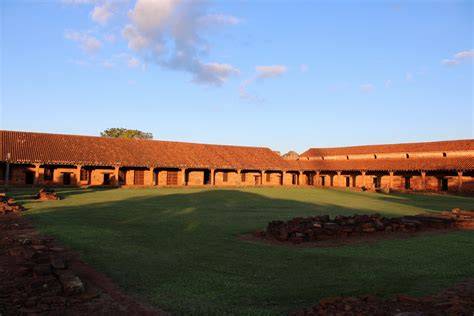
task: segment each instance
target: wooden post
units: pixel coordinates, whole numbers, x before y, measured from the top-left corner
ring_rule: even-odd
[[[421,171],[421,184],[422,190],[425,190],[426,188],[426,173],[425,171]]]
[[[261,180],[260,184],[263,185],[264,185],[266,179],[264,179],[265,173],[265,172],[263,169],[261,172]]]
[[[237,178],[236,183],[237,185],[241,185],[241,170],[239,169],[237,169]]]
[[[389,173],[389,189],[393,189],[393,183],[394,173],[395,172],[391,171]]]
[[[314,185],[316,186],[320,186],[320,171],[316,171],[316,177],[314,181]]]
[[[458,191],[462,191],[463,179],[463,172],[461,171],[459,171],[457,172],[458,176]]]
[[[75,173],[76,183],[79,187],[81,183],[80,181],[80,177],[81,173],[82,165],[78,164],[80,165],[76,165],[76,171]],[[39,174],[39,167],[38,169],[38,176]]]
[[[342,173],[341,171],[337,171],[337,185],[335,185],[340,187],[341,185],[342,187],[341,182],[341,177],[342,179],[341,175]]]
[[[210,169],[210,185],[213,186],[215,185],[215,169]]]
[[[181,171],[182,173],[181,177],[182,175],[182,185],[185,186],[187,185],[186,180],[186,168],[182,168]]]
[[[303,185],[302,182],[303,182],[302,179],[303,172],[301,171],[298,172],[297,184],[299,185]]]
[[[120,166],[116,165],[114,168],[114,177],[115,181],[114,185],[117,186],[121,185],[120,184],[119,179],[119,172]]]
[[[41,164],[37,163],[35,165],[35,177],[34,184],[37,185],[38,185],[39,181],[40,173],[40,165]]]
[[[361,173],[362,177],[362,187],[365,187],[366,185],[365,179],[366,175],[366,171],[362,171]]]
[[[153,167],[149,167],[149,182],[148,182],[150,186],[154,186],[155,184],[155,174],[154,170],[155,168]]]

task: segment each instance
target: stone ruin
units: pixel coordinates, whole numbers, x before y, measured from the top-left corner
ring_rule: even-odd
[[[0,214],[15,213],[21,212],[25,210],[25,208],[21,205],[17,204],[15,200],[14,199],[9,197],[4,193],[0,193]]]
[[[57,246],[51,238],[38,235],[29,222],[16,214],[9,214],[0,220],[0,257],[2,258],[0,278],[0,307],[5,306],[5,314],[17,315],[36,314],[51,312],[68,304],[72,304],[72,299],[84,293],[85,289],[83,281],[69,268],[69,261],[72,256],[63,248]]]
[[[56,192],[52,189],[46,188],[42,188],[39,192],[38,194],[34,195],[35,200],[36,199],[43,200],[60,200],[61,198],[62,197],[58,196]]]
[[[257,237],[269,239],[275,239],[282,242],[291,242],[295,244],[325,240],[337,239],[390,233],[394,232],[405,233],[415,232],[427,230],[446,229],[474,229],[474,212],[457,209],[439,213],[427,213],[414,216],[407,216],[391,218],[384,217],[379,214],[367,215],[337,216],[332,220],[329,215],[323,215],[304,218],[299,217],[286,221],[278,220],[270,222],[267,226],[266,230],[258,230],[253,234]]]
[[[383,299],[370,295],[366,295],[354,297],[330,297],[321,299],[318,304],[311,307],[293,312],[288,315],[293,316],[339,315],[398,315],[402,316],[433,315],[471,315],[474,311],[474,279],[469,279],[451,288],[437,294],[421,297],[417,297],[400,294],[388,299]]]

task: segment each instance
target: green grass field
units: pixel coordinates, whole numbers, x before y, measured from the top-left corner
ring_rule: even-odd
[[[474,209],[474,198],[457,196],[388,195],[337,190],[298,188],[252,188],[248,189],[115,189],[107,190],[73,189],[59,189],[65,200],[39,202],[24,198],[33,190],[17,189],[10,192],[30,210],[24,213],[42,233],[56,237],[68,246],[80,251],[84,260],[110,277],[128,293],[175,314],[233,314],[266,315],[281,314],[316,303],[321,297],[340,295],[360,295],[370,293],[386,296],[399,293],[418,295],[433,293],[474,275],[474,231],[464,231],[399,240],[387,240],[368,244],[333,248],[295,248],[240,241],[237,236],[264,227],[270,220],[322,214],[380,213],[389,216],[395,216],[450,209],[454,207]]]

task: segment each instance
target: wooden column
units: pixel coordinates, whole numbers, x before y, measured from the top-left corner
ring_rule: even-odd
[[[150,186],[154,186],[155,184],[155,174],[154,169],[156,168],[152,167],[149,167],[149,180],[148,182]]]
[[[184,186],[188,185],[186,183],[186,168],[182,168],[181,171],[182,185]]]
[[[316,177],[315,175],[314,185],[316,186],[320,186],[320,172],[318,171],[316,171]]]
[[[265,172],[263,169],[261,172],[261,183],[259,184],[264,185],[266,179],[264,178],[265,174]]]
[[[393,183],[394,173],[395,172],[391,171],[389,173],[389,189],[393,189]]]
[[[237,169],[237,176],[236,185],[241,185],[241,171],[243,170]]]
[[[34,183],[36,186],[39,182],[40,172],[40,165],[41,164],[37,163],[35,165],[35,178]]]
[[[362,187],[365,187],[366,185],[365,179],[366,175],[366,171],[362,171],[361,173],[362,177]]]
[[[303,185],[302,182],[302,178],[303,172],[301,171],[298,172],[297,184],[299,185]]]
[[[421,171],[421,184],[422,190],[425,190],[426,188],[426,173],[425,171]]]
[[[81,173],[82,165],[78,164],[80,165],[76,165],[76,169],[75,173],[76,183],[79,187],[81,183],[80,181],[80,177]]]
[[[459,171],[457,172],[458,176],[458,191],[462,191],[463,179],[463,172],[461,171]]]
[[[336,179],[337,185],[335,185],[340,187],[342,186],[341,183],[341,176],[342,172],[341,171],[337,171],[337,181]]]
[[[215,169],[210,169],[210,185],[213,186],[215,185]]]
[[[119,186],[120,185],[119,180],[119,172],[120,166],[116,165],[114,168],[114,177],[115,181],[114,185],[117,186]]]

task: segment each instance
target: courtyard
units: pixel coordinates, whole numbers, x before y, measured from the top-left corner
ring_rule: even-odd
[[[65,199],[57,201],[36,201],[29,198],[35,191],[31,189],[12,189],[9,193],[29,210],[21,215],[26,216],[41,233],[54,237],[70,248],[79,251],[85,261],[109,277],[127,293],[138,299],[175,314],[240,314],[263,315],[283,314],[315,304],[321,298],[331,296],[350,296],[370,294],[386,297],[397,294],[424,295],[435,293],[473,276],[474,231],[460,231],[396,240],[383,240],[372,243],[329,248],[301,248],[244,241],[238,237],[266,226],[269,221],[280,219],[286,220],[297,216],[370,214],[379,213],[385,216],[415,215],[422,212],[447,210],[457,207],[468,210],[473,208],[474,198],[465,196],[406,194],[384,194],[334,189],[278,187],[280,188],[186,189],[85,189],[65,188],[56,190]]]

